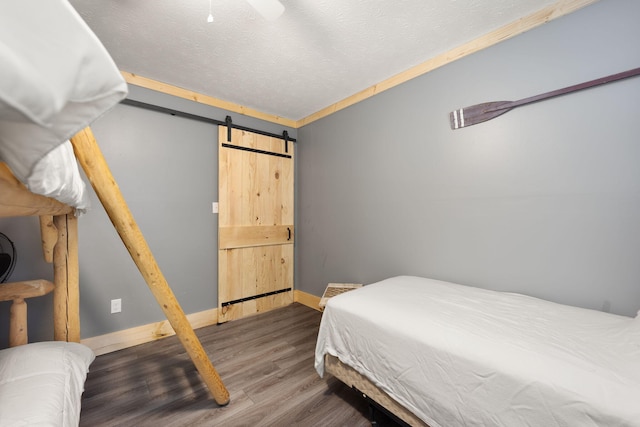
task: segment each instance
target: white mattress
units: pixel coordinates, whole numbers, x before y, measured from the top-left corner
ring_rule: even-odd
[[[39,426],[65,427],[78,426],[81,406],[81,398],[88,369],[95,357],[91,349],[81,344],[62,342],[41,342],[16,347],[0,351],[0,426],[6,427]]]
[[[324,374],[323,358],[326,353],[335,356],[368,378],[432,427],[477,426],[582,426],[640,426],[640,320],[596,311],[561,305],[517,294],[503,293],[422,278],[401,275],[331,298],[323,314],[316,348],[315,365],[320,376]]]
[[[53,197],[83,210],[88,199],[83,195],[84,189],[74,158],[72,162],[66,161],[70,147],[60,149],[61,153],[49,153],[62,144],[124,98],[127,93],[127,85],[109,54],[95,35],[66,0],[3,0],[0,16],[0,108],[0,160],[6,162],[16,177],[34,192]]]

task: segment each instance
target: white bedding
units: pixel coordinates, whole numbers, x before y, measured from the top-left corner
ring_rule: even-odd
[[[557,304],[517,294],[503,293],[411,276],[401,276],[375,283],[330,299],[323,314],[316,348],[315,365],[320,376],[324,374],[323,356],[328,352],[367,377],[432,427],[473,426],[582,426],[640,426],[640,320],[601,312]]]
[[[6,427],[39,426],[65,427],[78,426],[81,406],[81,398],[88,369],[95,357],[91,349],[81,344],[62,342],[41,342],[0,350],[0,426]]]
[[[125,97],[128,89],[122,76],[103,45],[66,0],[3,0],[0,19],[0,160],[6,162],[16,177],[36,193],[54,197],[73,206],[85,209],[87,201],[76,163],[65,162],[71,149],[70,145],[59,149],[60,153],[50,153],[89,124]]]

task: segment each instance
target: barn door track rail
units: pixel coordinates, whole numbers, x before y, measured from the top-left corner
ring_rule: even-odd
[[[285,129],[282,134],[277,134],[273,133],[233,124],[230,116],[226,116],[225,120],[220,120],[176,110],[127,98],[120,102],[122,104],[147,109],[172,115],[221,126],[228,126],[229,130],[233,128],[275,138],[283,139],[285,143],[285,150],[287,152],[288,142],[296,142],[296,138],[291,138]]]
[[[611,75],[549,92],[515,101],[503,101],[489,102],[458,109],[450,113],[450,125],[453,130],[469,126],[487,121],[499,116],[517,107],[524,105],[533,103],[604,84],[640,75],[640,68],[636,68],[631,70]]]

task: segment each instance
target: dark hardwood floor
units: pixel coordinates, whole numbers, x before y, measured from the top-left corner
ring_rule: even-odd
[[[287,307],[248,318],[195,330],[230,394],[232,401],[225,407],[219,407],[210,396],[191,361],[175,336],[97,357],[90,368],[82,401],[80,426],[314,426],[370,426],[369,406],[357,393],[329,375],[322,379],[317,374],[313,365],[315,343],[322,314],[298,303]],[[396,425],[381,413],[376,416],[378,426],[391,426]]]

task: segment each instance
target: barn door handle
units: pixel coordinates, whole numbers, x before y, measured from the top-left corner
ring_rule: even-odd
[[[287,239],[288,241],[291,240],[291,230],[288,226],[287,229],[288,235]]]

